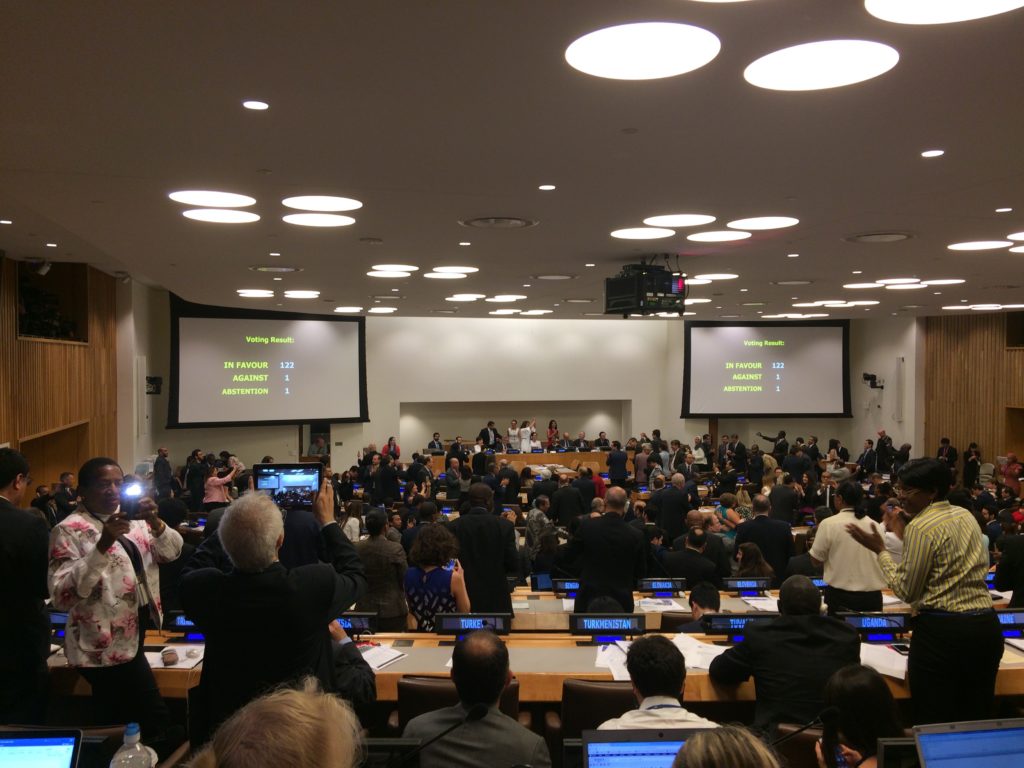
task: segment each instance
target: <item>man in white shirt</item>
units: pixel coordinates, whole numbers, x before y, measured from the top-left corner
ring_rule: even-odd
[[[824,577],[827,585],[824,596],[830,616],[842,611],[870,612],[882,610],[882,589],[887,585],[875,555],[861,546],[861,552],[849,545],[854,541],[846,531],[847,524],[854,524],[866,531],[875,531],[880,536],[884,533],[879,525],[869,518],[861,507],[863,491],[859,484],[853,481],[843,481],[835,491],[832,504],[838,513],[821,522],[809,554],[813,562],[824,565]]]
[[[684,657],[679,649],[663,635],[651,635],[639,638],[632,643],[626,655],[626,666],[640,707],[603,723],[598,728],[623,730],[653,728],[716,728],[718,724],[690,713],[680,703],[686,674]]]

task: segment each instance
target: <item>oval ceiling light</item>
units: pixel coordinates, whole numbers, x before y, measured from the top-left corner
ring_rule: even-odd
[[[653,227],[684,227],[699,226],[711,223],[715,221],[717,217],[704,214],[682,213],[678,214],[657,215],[643,219],[643,224]]]
[[[397,307],[373,307],[367,310],[369,313],[382,314],[388,314],[392,313],[397,312]]]
[[[463,273],[451,272],[428,272],[423,274],[423,278],[434,279],[463,279],[467,277],[467,275]]]
[[[269,103],[257,100],[246,100],[242,102],[243,107],[250,110],[259,111],[264,111],[269,109]]]
[[[676,234],[674,230],[656,227],[639,227],[637,228],[628,228],[616,230],[610,233],[611,236],[619,239],[640,240],[648,240],[665,238],[670,237]]]
[[[313,290],[286,290],[284,293],[285,297],[295,299],[314,299],[319,297],[321,291]]]
[[[865,0],[865,9],[873,16],[882,20],[900,24],[923,25],[954,23],[989,17],[1024,7],[1024,0]]]
[[[898,277],[896,278],[886,278],[877,280],[876,282],[886,286],[890,285],[911,284],[915,284],[920,282],[918,278],[902,277]]]
[[[227,192],[208,190],[183,190],[169,193],[168,197],[176,202],[204,208],[231,208],[251,206],[256,203],[256,199],[250,196]]]
[[[469,293],[458,293],[446,298],[447,301],[461,301],[470,302],[485,298],[485,294]]]
[[[724,242],[735,241],[750,238],[752,233],[735,230],[720,230],[716,231],[697,232],[687,236],[687,240],[695,242]]]
[[[527,299],[528,297],[524,295],[506,294],[504,295],[497,295],[484,299],[488,302],[493,303],[508,303]]]
[[[1024,253],[1024,245],[1020,246],[1017,246],[1009,248],[1009,252],[1014,253]]]
[[[252,212],[229,209],[209,208],[211,209],[191,209],[183,212],[184,217],[201,222],[234,224],[241,223],[251,223],[260,220],[260,216]]]
[[[438,273],[453,273],[470,274],[479,272],[479,269],[475,267],[465,266],[441,266],[433,268],[433,272]]]
[[[379,278],[405,278],[411,276],[411,273],[406,271],[392,270],[379,270],[375,269],[367,272],[367,276]]]
[[[538,190],[543,191],[552,191],[556,190],[556,186],[551,184],[543,184],[538,186]]]
[[[304,211],[333,212],[357,210],[363,206],[362,201],[344,197],[312,195],[306,196],[294,196],[283,199],[282,204],[287,207]]]
[[[953,285],[962,284],[966,282],[964,279],[954,279],[936,279],[923,281],[923,284],[927,286],[932,286]]]
[[[799,91],[819,90],[845,86],[868,80],[881,75],[893,68],[899,62],[899,54],[894,48],[877,42],[861,40],[829,40],[802,44],[779,50],[758,59],[744,69],[744,78],[752,85],[770,90]]]
[[[912,283],[888,284],[884,287],[888,290],[911,290],[924,289],[928,287],[927,283],[915,282]]]
[[[928,159],[940,157],[944,155],[946,151],[939,149],[931,149],[920,152],[922,158],[926,158]]]
[[[711,284],[711,280],[700,278],[684,278],[686,284],[690,286],[697,285],[706,285]]]
[[[755,217],[737,220],[729,222],[726,226],[733,229],[746,230],[767,230],[784,228],[793,226],[799,223],[798,219],[792,217],[778,216],[766,216],[762,217]]]
[[[301,226],[326,228],[348,226],[355,223],[355,219],[349,216],[327,213],[299,213],[295,214],[288,214],[282,217],[284,222]]]
[[[716,280],[727,280],[739,278],[739,275],[731,273],[707,273],[707,274],[696,275],[696,279],[713,281]]]
[[[337,313],[356,313],[361,312],[363,308],[358,306],[338,306],[333,311]]]
[[[265,298],[274,296],[274,291],[262,289],[240,289],[236,291],[240,297],[251,298]]]
[[[517,309],[504,308],[490,311],[489,314],[494,315],[510,315],[519,314],[521,311]]]
[[[568,280],[573,279],[577,276],[570,274],[541,274],[533,276],[537,279],[555,281]]]
[[[884,283],[874,282],[863,282],[861,283],[851,283],[842,285],[844,289],[865,289],[880,288],[884,286]]]
[[[847,303],[852,306],[869,306],[878,305],[880,302],[876,300],[855,300]]]
[[[1024,241],[1024,230],[1019,232],[1013,233],[1006,236],[1008,240],[1015,241]]]
[[[972,304],[967,308],[977,311],[994,311],[1002,309],[1003,305],[996,303],[986,303],[982,304]]]
[[[565,58],[569,65],[581,72],[598,77],[622,80],[649,80],[676,76],[698,69],[713,60],[722,48],[717,36],[702,28],[685,24],[662,22],[640,22],[609,27],[586,34],[569,45],[565,52]]]
[[[706,298],[689,298],[684,300],[684,304],[687,305],[710,303],[712,299]]]
[[[419,270],[418,266],[403,264],[379,264],[372,267],[373,270],[389,272],[414,272]]]
[[[994,250],[1005,248],[1013,245],[1013,242],[1006,240],[992,240],[990,241],[971,241],[949,244],[946,249],[957,251],[971,251]]]
[[[553,310],[547,309],[532,309],[530,310],[526,310],[520,313],[523,316],[537,316],[549,314],[553,313]]]
[[[952,311],[959,310],[965,310],[970,309],[970,306],[966,304],[960,304],[956,305],[949,305],[941,307],[942,310]]]

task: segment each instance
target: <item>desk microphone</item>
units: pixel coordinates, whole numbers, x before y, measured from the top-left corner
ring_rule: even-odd
[[[455,723],[441,732],[422,743],[416,748],[404,756],[398,763],[399,766],[409,763],[413,758],[417,756],[426,748],[435,743],[463,725],[467,723],[477,721],[486,716],[489,710],[488,706],[484,704],[474,704],[467,712],[464,718]]]
[[[810,728],[822,725],[826,722],[831,722],[838,718],[840,711],[838,707],[830,706],[825,708],[811,721],[803,725],[799,728],[771,742],[770,746],[774,747],[787,741]]]

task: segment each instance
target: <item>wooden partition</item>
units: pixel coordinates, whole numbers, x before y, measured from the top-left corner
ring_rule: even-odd
[[[116,358],[115,281],[110,276],[91,268],[86,270],[86,279],[80,289],[86,298],[89,342],[73,342],[17,337],[18,292],[16,263],[0,257],[0,441],[19,449],[24,441],[36,456],[56,455],[53,451],[45,452],[40,441],[55,440],[68,461],[74,451],[78,456],[116,455]],[[33,471],[40,483],[57,478],[43,477]],[[77,471],[77,465],[64,468]]]

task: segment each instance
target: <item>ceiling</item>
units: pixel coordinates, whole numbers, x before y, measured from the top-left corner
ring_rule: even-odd
[[[0,247],[12,258],[84,261],[202,303],[328,313],[337,305],[398,305],[398,316],[423,316],[442,310],[477,318],[498,307],[554,310],[548,317],[575,318],[603,311],[603,279],[645,253],[672,253],[685,273],[735,272],[739,279],[692,287],[697,319],[793,312],[794,301],[876,298],[878,306],[825,310],[833,317],[942,313],[941,306],[967,302],[1008,303],[1022,300],[1024,253],[948,251],[950,242],[1001,238],[1024,229],[1024,10],[956,25],[906,26],[879,21],[855,1],[767,0],[725,4],[674,0],[413,1],[257,3],[235,1],[131,5],[116,3],[9,3],[0,35],[0,219]],[[639,83],[586,76],[565,64],[564,50],[578,36],[612,24],[649,20],[680,21],[711,29],[723,42],[720,55],[702,69],[676,77]],[[768,52],[799,43],[839,37],[881,41],[900,51],[899,65],[880,77],[852,86],[812,92],[763,91],[743,81],[745,65]],[[642,242],[612,239],[611,230],[640,226],[645,216],[698,211],[719,217],[712,229],[733,219],[765,215],[794,216],[800,224],[733,243],[691,243],[684,228],[670,239]],[[189,221],[167,193],[182,189],[226,190],[256,197],[257,223],[228,225]],[[281,198],[304,194],[339,194],[363,201],[353,226],[320,230],[286,224]],[[845,291],[844,283],[903,276],[966,279],[966,284],[916,291]],[[490,216],[524,217],[539,224],[520,230],[467,230],[459,221]],[[320,290],[317,300],[238,298],[242,288]],[[450,293],[525,294],[529,299],[511,304],[445,302]],[[440,264],[473,265],[481,271],[462,280],[427,280],[421,274]],[[421,272],[400,281],[366,277],[373,264],[417,264]],[[869,245],[844,239],[856,233],[893,230],[913,235],[903,242]],[[303,269],[278,281],[248,267],[277,263]],[[242,109],[244,98],[269,102],[267,112]],[[535,279],[550,272],[574,276],[561,282]],[[944,148],[941,158],[923,159],[921,151]]]

